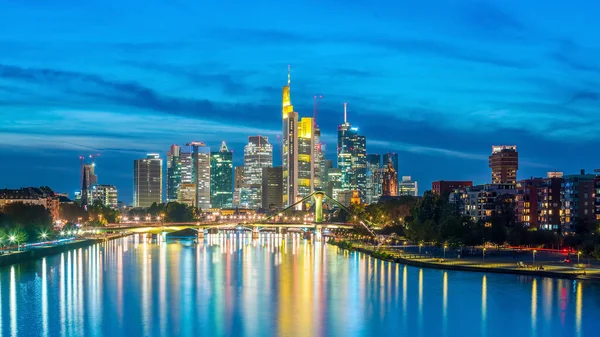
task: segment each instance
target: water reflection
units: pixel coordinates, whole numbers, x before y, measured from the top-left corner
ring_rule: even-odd
[[[501,275],[487,275],[415,268],[373,259],[362,253],[350,253],[316,240],[305,240],[299,235],[263,235],[256,241],[248,235],[208,235],[198,244],[170,243],[138,235],[64,253],[27,264],[0,269],[0,331],[2,336],[78,336],[87,335],[128,336],[211,335],[266,336],[275,335],[324,336],[328,335],[363,336],[386,334],[453,336],[459,330],[461,335],[483,335],[504,329],[510,321],[511,334],[516,336],[531,335],[557,336],[566,335],[592,336],[600,309],[595,301],[600,293],[598,285],[592,283]],[[470,326],[463,326],[465,316],[470,318]]]

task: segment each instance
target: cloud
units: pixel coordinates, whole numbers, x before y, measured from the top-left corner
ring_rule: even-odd
[[[506,34],[515,33],[525,30],[525,25],[514,15],[501,7],[497,4],[495,4],[490,1],[470,1],[461,7],[461,21],[470,26],[473,30],[482,31],[482,30],[489,34],[506,36]]]
[[[587,49],[579,45],[572,40],[566,39],[568,40],[560,40],[558,47],[554,52],[550,53],[550,57],[557,62],[573,70],[587,72],[600,73],[600,64],[597,60],[600,55],[596,52]]]

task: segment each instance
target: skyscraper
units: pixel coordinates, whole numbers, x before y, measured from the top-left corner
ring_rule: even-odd
[[[252,136],[248,138],[248,143],[244,149],[244,173],[242,194],[247,197],[248,204],[248,208],[256,209],[262,207],[262,184],[263,180],[262,176],[264,167],[272,167],[273,162],[272,157],[272,146],[268,141],[268,137],[262,136]]]
[[[388,152],[388,153],[383,155],[383,166],[384,168],[387,167],[387,163],[391,160],[392,164],[393,167],[396,172],[399,172],[398,167],[398,154],[396,153]]]
[[[233,201],[233,152],[229,151],[224,140],[218,152],[212,152],[210,158],[211,165],[210,174],[210,188],[211,196],[210,200],[212,208],[227,208],[232,207]]]
[[[146,158],[134,160],[134,192],[133,190],[134,207],[149,207],[154,203],[162,203],[162,160],[159,156],[159,154],[148,154]]]
[[[192,142],[187,144],[187,145],[191,147],[192,162],[192,181],[196,186],[196,208],[205,211],[210,209],[210,148],[206,146],[204,142]]]
[[[264,167],[262,175],[262,208],[269,210],[271,209],[276,210],[283,208],[282,200],[283,202],[282,192],[283,194],[282,181],[282,167]]]
[[[234,169],[234,183],[233,206],[236,207],[240,207],[241,205],[241,201],[243,184],[244,170],[244,166],[236,166]]]
[[[92,201],[88,199],[90,193],[91,187],[97,184],[97,177],[95,173],[95,163],[89,164],[83,164],[82,181],[81,195],[82,201],[83,206],[91,205]]]
[[[294,110],[291,100],[290,89],[290,68],[288,65],[288,76],[287,85],[283,86],[282,93],[282,115],[283,120],[282,135],[282,157],[283,179],[283,203],[285,207],[294,204],[298,189],[297,183],[298,175],[298,163],[297,159],[298,147],[298,132],[297,128],[298,120],[298,114]]]
[[[402,176],[402,180],[399,182],[398,191],[398,195],[418,196],[418,185],[417,181],[413,181],[410,176]]]
[[[92,205],[97,202],[107,207],[113,208],[117,208],[118,201],[117,192],[117,188],[112,185],[93,185],[89,191],[88,196],[89,204]]]
[[[298,127],[298,172],[297,193],[299,198],[305,197],[312,193],[314,188],[314,118],[304,117],[300,121]]]
[[[181,183],[182,178],[181,175],[182,164],[181,163],[181,147],[174,144],[170,148],[167,154],[167,169],[166,192],[166,198],[167,202],[173,201],[177,200],[178,189]]]
[[[366,137],[358,134],[358,129],[354,127],[347,121],[347,104],[344,102],[344,123],[338,126],[338,167],[341,171],[342,175],[342,190],[358,190],[361,198],[364,202],[367,183],[367,169],[366,146]]]
[[[367,154],[367,171],[366,184],[365,201],[367,204],[371,204],[377,202],[379,198],[382,194],[382,180],[381,157],[379,154]]]
[[[515,146],[492,146],[492,153],[489,157],[489,166],[492,170],[492,184],[516,184],[517,180],[518,160],[518,153]]]

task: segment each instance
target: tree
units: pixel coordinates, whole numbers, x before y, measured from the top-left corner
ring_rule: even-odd
[[[194,221],[195,217],[195,211],[194,207],[188,206],[188,205],[176,202],[170,202],[166,205],[165,210],[166,210],[164,220],[167,222],[187,222]]]
[[[39,233],[43,231],[50,233],[53,229],[52,218],[50,213],[43,205],[35,205],[20,203],[12,203],[4,206],[3,208],[0,226],[5,227],[9,233],[20,235],[22,230],[25,234],[25,239],[18,242],[24,242],[29,238],[33,240],[37,238]],[[14,233],[11,231],[19,229]]]

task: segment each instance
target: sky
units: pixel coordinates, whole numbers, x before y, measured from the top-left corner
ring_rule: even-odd
[[[343,122],[343,102],[348,103],[348,121],[367,137],[367,153],[398,152],[400,176],[407,175],[418,181],[421,194],[436,180],[472,180],[476,183],[490,183],[491,175],[487,160],[493,145],[517,145],[521,162],[517,177],[545,176],[547,171],[557,170],[572,173],[600,168],[600,33],[600,2],[592,0],[549,1],[527,0],[379,0],[200,1],[188,0],[87,0],[0,0],[0,188],[48,185],[56,191],[74,193],[80,186],[79,156],[100,153],[95,165],[99,183],[117,185],[120,201],[132,202],[133,160],[155,151],[165,157],[170,145],[202,140],[216,150],[224,140],[233,151],[235,165],[243,163],[243,148],[249,135],[267,135],[275,148],[275,164],[281,162],[277,137],[281,132],[281,88],[287,81],[287,65],[291,65],[291,99],[300,116],[313,116],[313,95],[323,96],[317,117],[329,159],[335,159],[337,125]]]

